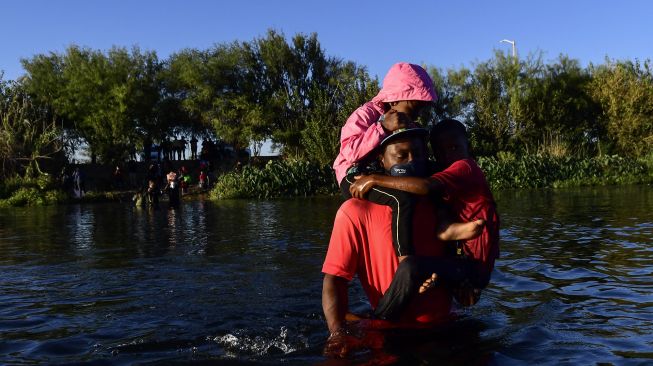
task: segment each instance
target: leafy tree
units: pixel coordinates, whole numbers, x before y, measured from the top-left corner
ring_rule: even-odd
[[[3,81],[0,73],[0,159],[2,166],[0,177],[5,178],[24,171],[26,177],[34,177],[38,174],[42,173],[39,162],[48,159],[63,159],[62,153],[63,145],[61,139],[61,130],[44,109],[39,107],[27,94],[20,83]]]
[[[446,118],[464,118],[470,102],[465,92],[469,85],[471,76],[471,71],[464,67],[458,70],[450,69],[446,70],[446,74],[443,70],[433,67],[429,67],[429,73],[433,81],[435,90],[438,97],[437,101],[434,103],[433,114],[430,119],[433,123]]]
[[[123,48],[114,47],[106,53],[76,46],[70,46],[63,55],[52,53],[48,56],[38,55],[30,59],[21,60],[27,72],[25,79],[27,90],[39,100],[48,106],[58,118],[66,122],[64,126],[71,129],[88,143],[92,156],[100,156],[103,161],[112,161],[125,159],[129,148],[142,141],[145,137],[165,129],[157,115],[160,93],[158,74],[160,65],[154,52],[142,52],[136,47],[130,52]]]
[[[270,138],[288,156],[314,158],[317,150],[307,153],[307,143],[314,142],[312,146],[316,148],[317,135],[304,132],[308,123],[322,121],[328,135],[336,134],[346,118],[340,118],[337,128],[323,121],[336,121],[341,107],[351,111],[361,103],[361,93],[368,95],[369,78],[366,72],[353,64],[325,56],[315,34],[308,36],[297,34],[289,43],[283,34],[270,30],[265,37],[248,42],[217,45],[206,51],[194,50],[185,50],[172,56],[167,63],[166,80],[172,95],[176,95],[182,108],[190,121],[198,121],[197,126],[212,127],[219,137],[239,149]],[[333,150],[333,143],[327,140],[326,150]],[[355,106],[344,104],[355,100]]]
[[[318,90],[329,90],[329,81],[339,64],[337,59],[326,57],[315,34],[308,36],[299,33],[293,37],[290,45],[283,34],[270,30],[265,38],[256,39],[250,45],[257,67],[253,70],[261,89],[260,99],[266,109],[271,140],[280,146],[284,155],[302,157],[304,152],[301,143],[301,133],[310,114],[313,106],[312,93]]]
[[[317,162],[323,165],[331,164],[337,155],[340,143],[340,130],[351,113],[357,108],[378,93],[378,80],[372,80],[364,68],[360,68],[351,62],[342,64],[332,79],[327,90],[316,87],[311,93],[312,97],[312,109],[307,119],[306,124],[301,136],[301,143],[309,160]]]
[[[599,122],[606,129],[609,142],[615,152],[629,156],[641,156],[653,151],[653,77],[649,59],[643,63],[627,61],[615,61],[607,60],[604,65],[597,66],[591,65],[592,81],[590,85],[590,93],[594,100],[600,105],[601,111]]]

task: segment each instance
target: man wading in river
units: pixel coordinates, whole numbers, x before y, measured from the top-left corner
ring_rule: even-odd
[[[345,202],[337,212],[327,254],[322,270],[325,274],[323,285],[322,304],[328,327],[331,334],[325,352],[332,355],[344,356],[347,352],[345,319],[348,309],[348,282],[357,275],[372,307],[376,308],[385,291],[388,289],[399,266],[398,260],[392,244],[391,211],[389,207],[375,204],[365,200],[351,199]],[[403,323],[434,323],[444,319],[449,315],[451,304],[451,295],[444,286],[435,286],[428,291],[413,298],[398,320]],[[427,198],[418,199],[413,220],[413,229],[416,255],[422,257],[445,257],[445,244],[436,238],[437,216],[431,201]],[[410,129],[394,135],[382,146],[381,163],[387,171],[394,164],[410,162],[417,158],[425,160],[426,150],[423,134],[417,134]]]

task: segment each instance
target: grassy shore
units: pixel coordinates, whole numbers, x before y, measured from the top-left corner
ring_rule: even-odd
[[[528,155],[517,157],[509,153],[498,157],[481,157],[477,159],[493,190],[513,188],[553,188],[606,185],[649,184],[653,183],[653,154],[639,159],[630,159],[614,155],[589,158],[559,157]],[[264,167],[245,166],[239,171],[228,172],[220,176],[209,195],[211,199],[230,199],[234,198],[255,199],[264,199],[280,197],[298,197],[339,194],[334,174],[330,167],[304,161],[289,160],[269,161]],[[129,202],[136,191],[104,191],[90,192],[80,199],[75,199],[61,189],[51,176],[43,175],[39,177],[27,179],[18,177],[7,179],[0,184],[0,207],[44,205],[86,202]]]
[[[637,160],[616,156],[605,156],[589,158],[559,157],[529,155],[517,157],[508,153],[497,157],[481,157],[476,160],[484,171],[492,189],[497,190],[511,188],[555,188],[585,186],[633,184],[646,184],[653,183],[653,154]],[[221,176],[211,194],[212,199],[242,198],[248,199],[338,194],[338,189],[333,171],[328,166],[322,166],[306,162],[290,161],[272,161],[262,168],[247,167],[239,172],[232,172]]]
[[[123,190],[101,191],[91,191],[87,192],[80,198],[75,198],[70,194],[59,188],[49,175],[43,175],[37,178],[25,178],[15,177],[8,179],[3,183],[0,183],[0,207],[35,206],[63,204],[80,203],[119,202],[132,202],[132,199],[138,191],[133,189]],[[182,197],[186,199],[191,199],[193,198],[206,192],[193,186]]]

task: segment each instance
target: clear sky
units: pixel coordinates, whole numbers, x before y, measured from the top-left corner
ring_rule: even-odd
[[[394,62],[405,61],[446,68],[468,66],[491,57],[493,49],[510,50],[510,45],[498,42],[505,38],[515,40],[520,57],[541,50],[548,61],[563,53],[580,60],[582,64],[602,63],[606,56],[617,59],[653,59],[653,1],[554,0],[542,1],[450,1],[278,0],[203,1],[135,0],[96,1],[92,0],[11,0],[0,3],[0,69],[5,71],[4,79],[15,79],[23,73],[19,59],[52,51],[61,52],[71,44],[106,50],[113,45],[126,46],[138,45],[143,49],[156,51],[161,59],[183,48],[207,48],[216,43],[251,40],[265,35],[267,29],[274,28],[289,37],[297,33],[316,33],[327,54],[366,66],[371,74],[381,78]]]

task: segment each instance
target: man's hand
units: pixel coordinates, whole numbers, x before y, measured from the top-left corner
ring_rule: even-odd
[[[388,325],[377,327],[374,323],[375,321],[362,320],[352,324],[348,324],[347,328],[343,328],[331,334],[327,340],[323,352],[324,356],[331,358],[345,358],[353,352],[363,349],[368,349],[374,352],[382,350],[385,344],[385,336],[381,329],[385,329]]]
[[[407,128],[412,121],[408,115],[402,112],[401,112],[392,109],[385,113],[384,118],[381,123],[386,133],[391,133],[396,130],[403,128]]]
[[[375,180],[375,175],[374,174],[368,175],[355,176],[356,181],[352,183],[349,189],[351,195],[355,198],[364,199],[366,194],[370,190],[376,185]]]
[[[362,347],[363,343],[360,339],[348,334],[344,328],[331,334],[327,340],[323,351],[323,355],[329,358],[346,358],[349,354],[349,353]]]

